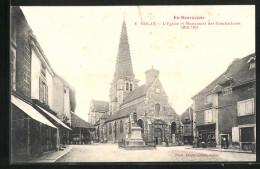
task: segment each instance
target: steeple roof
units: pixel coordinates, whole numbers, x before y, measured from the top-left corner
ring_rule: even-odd
[[[116,65],[116,69],[114,75],[114,81],[118,80],[119,78],[126,77],[134,78],[133,68],[132,67],[132,63],[131,59],[129,46],[127,32],[126,25],[125,21],[123,21],[121,33],[119,46],[117,58]]]

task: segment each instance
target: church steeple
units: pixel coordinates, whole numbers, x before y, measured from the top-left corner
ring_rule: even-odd
[[[132,91],[137,87],[138,87],[138,84],[137,84],[139,80],[135,79],[135,77],[133,71],[131,58],[128,39],[127,32],[126,24],[125,21],[123,21],[121,33],[119,46],[116,64],[116,69],[115,69],[113,82],[111,84],[109,98],[110,96],[110,106],[109,111],[110,109],[110,114],[112,114],[119,110],[124,98]]]
[[[124,19],[122,26],[121,34],[120,39],[119,47],[118,52],[116,64],[116,69],[114,75],[114,82],[123,77],[125,77],[134,78],[134,74],[133,71],[131,58],[129,45],[127,33],[126,24]]]

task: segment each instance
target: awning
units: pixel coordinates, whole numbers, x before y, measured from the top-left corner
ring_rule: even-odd
[[[39,122],[54,128],[58,128],[55,126],[39,112],[35,109],[29,104],[16,97],[12,95],[11,96],[11,102],[23,111],[33,119]]]
[[[54,120],[60,124],[64,127],[70,130],[73,130],[66,125],[59,119],[55,116],[44,109],[37,105],[38,109],[39,108],[45,113],[49,116]]]

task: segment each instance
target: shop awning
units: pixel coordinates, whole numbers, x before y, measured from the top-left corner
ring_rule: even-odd
[[[70,130],[73,130],[66,125],[59,119],[55,116],[49,112],[37,105],[38,109],[39,108],[45,113],[49,116],[54,120],[60,124],[64,127]]]
[[[35,109],[29,104],[18,98],[13,95],[11,95],[11,102],[23,111],[29,116],[33,119],[39,122],[54,128],[58,128],[55,126],[39,112]]]

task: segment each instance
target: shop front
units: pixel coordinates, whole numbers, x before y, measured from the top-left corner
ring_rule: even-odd
[[[216,129],[216,125],[214,122],[213,124],[209,124],[201,125],[197,126],[198,134],[198,146],[201,147],[205,148],[206,147],[216,147],[216,135],[215,131]]]

